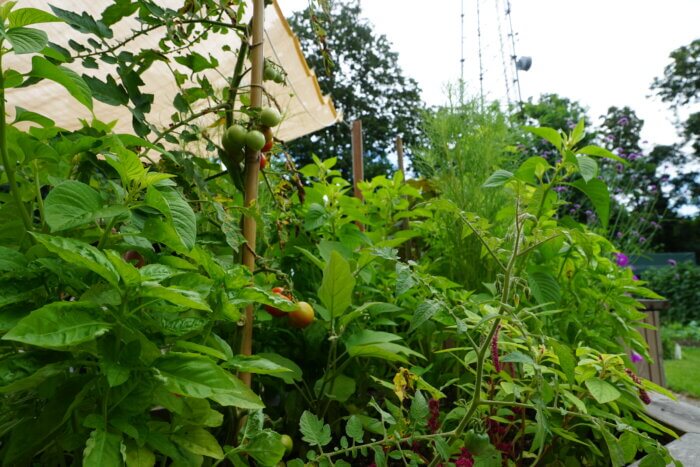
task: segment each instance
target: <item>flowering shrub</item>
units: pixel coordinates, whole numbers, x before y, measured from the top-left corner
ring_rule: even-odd
[[[648,287],[665,297],[669,302],[669,308],[663,311],[660,315],[663,323],[676,322],[686,324],[692,321],[700,321],[700,289],[698,285],[700,281],[700,267],[690,262],[677,264],[672,259],[668,266],[646,270],[641,277],[648,282]]]

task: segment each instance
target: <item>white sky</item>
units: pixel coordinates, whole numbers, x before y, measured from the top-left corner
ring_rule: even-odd
[[[533,57],[533,67],[527,72],[519,72],[523,99],[543,93],[556,93],[578,101],[589,109],[589,116],[596,122],[609,106],[631,106],[645,122],[643,137],[653,144],[670,143],[676,140],[672,113],[666,105],[651,97],[649,87],[654,77],[661,76],[671,51],[700,37],[700,0],[511,0],[513,26],[516,34],[516,53]],[[376,32],[385,34],[399,54],[399,60],[405,74],[419,81],[425,102],[432,105],[445,102],[445,85],[460,77],[461,0],[362,0],[363,15],[373,24]],[[485,95],[487,99],[504,99],[506,91],[498,28],[500,22],[507,61],[510,56],[508,29],[503,13],[506,0],[478,0],[480,7]],[[465,16],[465,78],[469,91],[476,96],[479,92],[478,40],[476,14],[477,0],[464,0]],[[285,14],[306,7],[309,0],[277,0]]]

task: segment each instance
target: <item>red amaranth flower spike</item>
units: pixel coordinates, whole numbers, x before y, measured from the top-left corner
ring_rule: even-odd
[[[626,367],[625,371],[628,375],[638,387],[639,397],[642,402],[647,405],[651,404],[651,399],[647,391],[642,387],[642,383],[640,378],[630,369]]]
[[[492,360],[494,368],[497,373],[501,371],[502,367],[500,363],[498,349],[498,340],[500,328],[500,322],[496,328],[491,344],[491,352]]]

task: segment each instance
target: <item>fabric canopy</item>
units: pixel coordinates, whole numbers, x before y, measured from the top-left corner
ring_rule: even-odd
[[[329,97],[322,95],[315,75],[304,59],[298,40],[291,30],[276,2],[265,10],[265,32],[264,55],[281,66],[288,75],[285,85],[268,81],[264,82],[266,105],[277,104],[285,118],[276,131],[275,136],[282,141],[290,141],[335,123],[340,119]],[[80,128],[79,119],[91,120],[92,116],[89,110],[70,96],[63,87],[49,80],[44,80],[27,88],[7,89],[8,112],[18,107],[40,113],[54,120],[58,126],[68,129]],[[165,63],[155,62],[142,76],[144,83],[143,92],[155,95],[148,121],[163,128],[167,127],[174,112],[173,100],[179,89]],[[241,43],[235,33],[210,34],[208,39],[192,48],[204,57],[213,56],[219,61],[218,72],[205,73],[216,90],[227,86],[226,80],[233,72],[236,57],[234,53],[223,51],[225,45],[236,51]],[[110,122],[118,119],[115,131],[121,133],[133,133],[130,110],[94,101],[94,115],[100,120]],[[86,13],[99,19],[105,8],[112,4],[112,0],[51,0],[51,4],[61,9]],[[51,41],[67,48],[71,39],[84,44],[87,37],[63,23],[48,23],[39,25],[48,35]],[[162,30],[156,30],[130,42],[122,49],[134,52],[144,49],[158,49],[158,42],[162,37]],[[2,66],[24,72],[31,70],[31,56],[8,54]],[[114,39],[128,38],[139,25],[134,18],[118,22],[113,29]],[[84,70],[78,62],[67,65],[79,74],[86,73],[102,78],[110,71],[110,66],[100,62],[100,69]],[[50,11],[46,0],[24,0],[15,8],[32,7]],[[183,0],[164,0],[159,2],[162,6],[176,9],[182,6]],[[211,117],[202,119],[198,124],[207,125],[213,121]],[[191,71],[177,64],[170,64],[184,73]]]

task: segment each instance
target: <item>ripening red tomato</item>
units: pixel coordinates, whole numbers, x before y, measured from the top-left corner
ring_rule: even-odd
[[[289,313],[288,314],[290,324],[294,327],[300,328],[304,328],[313,322],[315,314],[313,308],[310,304],[306,302],[301,301],[297,303],[298,309]]]
[[[269,305],[263,305],[266,312],[275,317],[281,317],[289,314],[273,306]],[[291,301],[291,297],[285,294],[284,293],[284,289],[281,287],[275,287],[272,289],[272,293],[276,294],[290,301]]]
[[[268,163],[266,156],[264,154],[260,154],[260,158],[259,165],[260,170],[264,170],[266,167]]]

